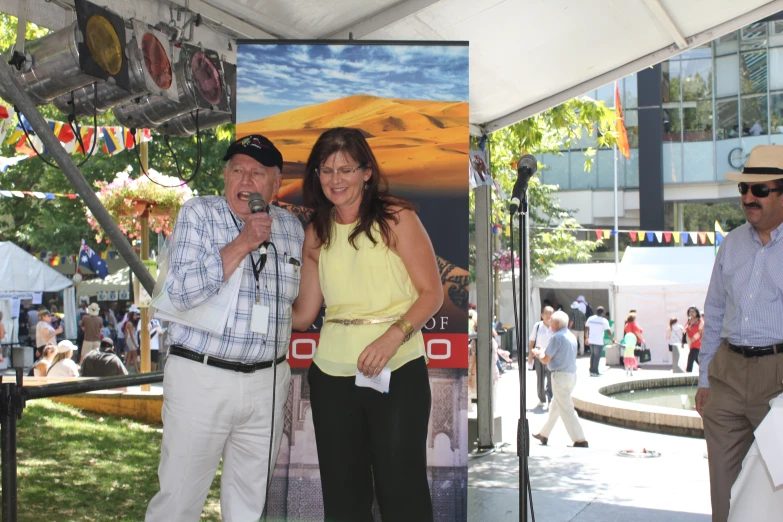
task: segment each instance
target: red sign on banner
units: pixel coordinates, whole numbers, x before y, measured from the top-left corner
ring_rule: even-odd
[[[428,368],[468,368],[468,334],[451,334],[424,334],[426,354],[429,360]],[[291,368],[308,368],[315,354],[319,337],[319,333],[292,333],[287,359]]]

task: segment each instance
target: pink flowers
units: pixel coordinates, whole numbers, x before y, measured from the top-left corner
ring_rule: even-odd
[[[492,268],[503,271],[510,271],[512,268],[512,258],[510,249],[503,250],[497,250],[492,253]],[[519,267],[519,257],[515,252],[513,260],[513,267]]]
[[[163,175],[153,170],[148,170],[148,176],[143,175],[134,179],[130,177],[131,167],[119,173],[112,182],[95,182],[98,189],[97,196],[117,223],[121,231],[130,238],[139,238],[141,230],[141,223],[139,218],[146,208],[149,212],[149,229],[157,233],[171,234],[179,210],[184,202],[193,197],[192,190],[178,178]],[[101,228],[90,211],[87,209],[87,221],[91,228],[97,232],[96,239],[99,242],[106,239]]]

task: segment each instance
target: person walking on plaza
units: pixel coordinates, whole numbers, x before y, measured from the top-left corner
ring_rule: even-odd
[[[96,303],[91,303],[87,308],[87,312],[81,317],[81,327],[83,331],[83,340],[81,350],[80,362],[83,362],[87,354],[99,348],[101,339],[101,334],[103,327],[103,320],[100,316],[100,306]]]
[[[603,351],[605,334],[612,334],[610,325],[608,321],[604,316],[605,310],[601,305],[596,310],[596,314],[588,318],[585,324],[586,334],[590,348],[591,359],[590,362],[590,376],[599,376],[599,366]]]
[[[545,350],[534,348],[534,355],[547,365],[552,375],[553,397],[547,421],[538,434],[532,435],[544,445],[548,444],[548,438],[558,419],[562,419],[569,436],[572,440],[574,447],[588,447],[588,443],[585,437],[573,404],[572,393],[577,381],[576,372],[576,363],[577,343],[573,334],[568,330],[569,318],[565,312],[560,311],[553,313],[551,321],[552,336]]]
[[[570,329],[577,340],[578,344],[578,355],[583,355],[585,352],[585,329],[586,315],[584,310],[586,310],[586,304],[575,301],[571,305],[571,310],[570,321],[568,327]]]
[[[539,400],[538,407],[549,408],[553,396],[551,374],[547,367],[539,358],[534,355],[534,348],[546,350],[550,339],[552,335],[552,331],[550,327],[552,316],[555,310],[550,306],[545,306],[542,311],[540,321],[536,323],[531,331],[529,342],[529,348],[528,361],[533,363],[536,372],[537,384],[537,393]]]
[[[686,372],[691,374],[695,362],[697,362],[702,342],[702,337],[705,324],[697,307],[691,306],[687,311],[688,319],[685,329],[689,349],[687,366],[686,367]]]
[[[743,459],[754,441],[754,431],[770,410],[769,401],[783,393],[783,283],[781,264],[783,257],[783,145],[756,146],[751,152],[742,172],[725,174],[727,179],[737,182],[747,223],[727,234],[718,250],[706,299],[704,334],[699,355],[699,386],[696,396],[696,408],[703,419],[709,461],[713,522],[726,522],[729,516],[731,488],[740,472]]]
[[[670,319],[666,335],[667,341],[672,357],[672,369],[673,373],[683,373],[683,371],[679,364],[679,360],[681,353],[683,337],[685,332],[683,327],[678,322],[678,320],[675,316]]]

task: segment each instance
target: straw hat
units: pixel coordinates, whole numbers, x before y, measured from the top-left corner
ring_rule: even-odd
[[[96,316],[98,316],[100,312],[100,307],[97,303],[93,303],[88,306],[87,310],[89,315]]]
[[[761,145],[753,148],[745,164],[742,172],[732,172],[724,175],[727,180],[739,182],[765,182],[779,179],[783,179],[783,145]]]

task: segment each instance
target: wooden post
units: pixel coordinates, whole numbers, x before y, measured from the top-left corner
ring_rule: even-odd
[[[141,308],[140,351],[140,369],[141,373],[149,373],[151,369],[149,320],[149,308],[145,306]],[[140,258],[142,262],[149,259],[149,208],[146,208],[140,217],[141,231],[141,241]],[[138,143],[139,149],[141,166],[144,172],[148,171],[148,142]],[[149,384],[144,384],[140,386],[142,391],[150,391],[151,387]]]

